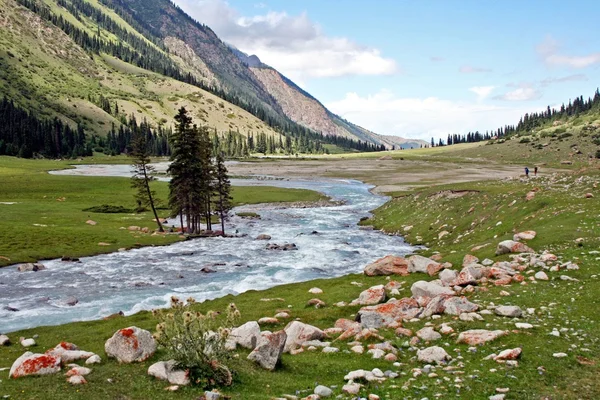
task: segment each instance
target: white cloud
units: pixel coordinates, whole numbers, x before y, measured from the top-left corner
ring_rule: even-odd
[[[459,68],[459,72],[467,74],[478,73],[491,72],[492,70],[488,68],[477,67],[465,65]]]
[[[194,18],[212,28],[220,38],[249,54],[255,54],[264,62],[274,67],[289,77],[301,81],[313,77],[335,77],[347,75],[386,75],[396,73],[399,69],[394,60],[383,56],[379,50],[361,45],[347,38],[328,36],[322,32],[321,28],[304,13],[294,16],[281,12],[270,11],[265,14],[250,16],[242,16],[224,0],[174,0],[177,4]]]
[[[541,86],[545,87],[551,85],[551,84],[568,82],[577,81],[585,81],[589,80],[587,76],[584,74],[572,74],[574,75],[570,75],[562,77],[556,78],[552,77],[546,78],[544,79],[540,82]]]
[[[464,134],[470,131],[477,131],[484,132],[507,124],[516,123],[525,112],[532,112],[531,107],[512,107],[484,104],[473,102],[461,102],[446,100],[434,97],[422,98],[402,98],[387,90],[382,90],[378,93],[362,97],[355,93],[347,93],[343,99],[325,104],[329,109],[347,119],[378,133],[428,140],[432,137],[446,139],[448,133],[457,133]]]
[[[470,91],[478,95],[478,101],[481,101],[488,97],[495,88],[495,86],[478,86],[470,88],[469,87],[469,92]]]
[[[581,56],[570,56],[559,53],[560,49],[559,43],[552,36],[547,36],[544,41],[537,46],[536,50],[545,63],[550,66],[560,66],[577,69],[585,68],[600,63],[600,52],[597,52]]]
[[[513,101],[526,101],[538,99],[541,97],[542,93],[537,89],[536,89],[532,83],[524,82],[525,83],[513,84],[508,84],[507,87],[515,87],[515,89],[506,93],[502,95],[495,96],[494,99],[498,100]]]

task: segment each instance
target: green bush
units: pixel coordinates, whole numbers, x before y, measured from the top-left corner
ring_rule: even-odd
[[[519,143],[530,143],[531,140],[529,139],[531,138],[525,137],[521,139]]]
[[[209,311],[205,314],[191,310],[196,301],[191,297],[185,304],[176,297],[171,297],[171,309],[152,311],[159,321],[156,327],[157,332],[153,335],[160,346],[166,350],[167,356],[175,361],[178,368],[188,371],[191,384],[206,388],[232,385],[232,373],[224,363],[232,358],[232,352],[225,349],[225,343],[228,336],[229,330],[240,317],[239,311],[233,302],[228,306],[224,318],[214,311]]]
[[[126,208],[122,206],[108,205],[104,204],[104,205],[90,207],[82,210],[82,211],[86,212],[101,213],[130,213],[134,211],[131,209]]]

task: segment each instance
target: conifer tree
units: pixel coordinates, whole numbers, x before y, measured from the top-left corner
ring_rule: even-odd
[[[216,166],[214,187],[215,191],[215,199],[214,203],[216,212],[218,212],[220,217],[222,235],[225,236],[225,222],[228,213],[232,208],[231,186],[227,169],[225,165],[223,153],[218,153],[216,160]]]

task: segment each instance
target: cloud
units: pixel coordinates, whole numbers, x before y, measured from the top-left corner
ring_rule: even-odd
[[[538,99],[541,97],[542,93],[537,89],[536,89],[532,83],[525,83],[515,84],[511,83],[506,86],[511,87],[515,87],[515,89],[506,93],[502,95],[495,96],[494,99],[498,100],[511,101],[526,101]]]
[[[547,36],[543,42],[539,44],[536,48],[537,53],[542,59],[546,65],[553,66],[560,66],[577,69],[585,68],[596,64],[600,64],[600,52],[597,52],[581,56],[572,56],[560,54],[560,44],[552,36]]]
[[[477,73],[491,72],[492,70],[493,69],[478,67],[464,65],[459,68],[459,72],[462,73],[468,74]]]
[[[477,87],[472,87],[468,90],[478,95],[478,101],[481,101],[488,97],[495,88],[495,86],[475,86]]]
[[[399,69],[394,59],[384,57],[378,49],[361,45],[347,38],[327,36],[321,29],[306,13],[298,15],[270,11],[263,14],[251,16],[242,16],[224,0],[175,0],[175,3],[197,20],[211,27],[222,39],[249,54],[255,54],[264,62],[276,68],[289,77],[300,81],[313,77],[335,77],[349,75],[387,75],[397,73]]]
[[[557,78],[551,77],[544,79],[540,81],[540,85],[544,87],[551,85],[551,84],[568,82],[577,81],[585,81],[589,80],[587,76],[584,74],[572,74],[574,75],[570,75],[562,77]]]
[[[478,131],[492,130],[509,123],[516,123],[525,112],[535,111],[528,107],[512,107],[471,102],[462,102],[446,100],[435,97],[419,98],[405,98],[399,97],[389,90],[383,90],[367,96],[361,96],[356,93],[347,93],[343,99],[325,104],[330,110],[366,128],[381,134],[386,134],[428,140],[432,137],[446,139],[448,133],[457,133],[464,134],[470,131]]]
[[[430,59],[431,62],[441,62],[445,61],[445,58],[437,56],[431,56]]]

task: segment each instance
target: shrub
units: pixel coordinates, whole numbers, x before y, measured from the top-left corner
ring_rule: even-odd
[[[233,303],[228,306],[224,318],[217,313],[210,310],[205,314],[191,310],[196,301],[191,297],[185,304],[176,297],[171,297],[171,309],[161,310],[154,310],[153,314],[159,319],[154,336],[160,346],[166,350],[168,357],[176,361],[177,367],[188,371],[191,384],[207,388],[218,386],[228,386],[232,384],[232,373],[224,363],[231,359],[232,353],[225,348],[225,342],[229,333],[229,330],[240,317],[239,309]]]
[[[527,137],[525,137],[521,139],[519,143],[529,143],[530,141],[531,140]]]
[[[82,211],[86,212],[101,213],[128,213],[132,212],[132,210],[124,207],[122,206],[108,205],[104,204],[104,205],[90,207],[82,210]]]
[[[598,159],[600,159],[600,149],[596,151],[595,157]]]

